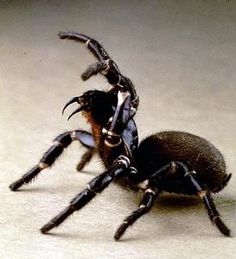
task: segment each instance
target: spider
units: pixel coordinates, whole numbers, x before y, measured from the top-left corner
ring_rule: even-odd
[[[129,226],[135,223],[140,217],[149,212],[160,193],[164,191],[197,196],[202,200],[212,223],[216,225],[220,232],[226,236],[230,236],[230,230],[223,222],[217,210],[213,200],[212,194],[220,191],[228,184],[232,174],[227,174],[224,158],[218,149],[205,139],[201,137],[185,132],[175,131],[167,131],[154,134],[146,138],[139,143],[138,138],[138,133],[134,117],[138,107],[139,101],[135,88],[131,81],[121,73],[117,65],[109,56],[99,42],[83,34],[72,32],[60,32],[58,37],[84,43],[97,59],[96,63],[90,66],[82,75],[82,79],[86,80],[99,73],[105,76],[112,88],[107,91],[91,90],[71,99],[63,109],[63,113],[69,105],[76,103],[80,106],[70,115],[68,119],[76,113],[81,112],[91,126],[92,133],[79,129],[64,133],[55,138],[53,146],[44,154],[39,163],[18,180],[10,185],[10,190],[15,191],[23,185],[30,182],[44,169],[50,167],[68,146],[74,141],[78,141],[87,149],[76,169],[81,170],[91,159],[94,153],[98,153],[106,169],[105,171],[90,181],[85,189],[73,198],[65,209],[41,228],[41,232],[45,234],[53,228],[57,227],[73,213],[79,210],[94,198],[97,193],[101,193],[112,182],[119,179],[124,180],[129,187],[143,192],[143,197],[138,208],[126,217],[115,233],[114,239],[119,240]]]

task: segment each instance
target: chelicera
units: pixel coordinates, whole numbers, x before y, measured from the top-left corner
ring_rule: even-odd
[[[112,87],[107,91],[90,90],[80,96],[72,98],[64,107],[63,112],[70,105],[76,103],[80,106],[68,118],[81,111],[91,127],[91,133],[80,129],[64,133],[55,138],[53,146],[45,153],[38,164],[18,180],[10,185],[10,190],[15,191],[23,185],[31,182],[44,169],[50,167],[68,146],[74,141],[78,141],[87,149],[76,169],[82,170],[96,152],[98,153],[106,169],[103,173],[91,180],[86,188],[76,196],[65,209],[41,228],[41,232],[45,233],[58,226],[73,213],[79,210],[94,198],[97,193],[101,193],[112,182],[119,179],[124,180],[129,187],[143,192],[143,197],[138,208],[126,217],[115,233],[114,240],[119,240],[126,230],[130,226],[139,218],[150,211],[156,199],[162,191],[199,196],[203,202],[212,223],[216,225],[220,232],[226,236],[230,236],[230,230],[222,220],[213,200],[212,194],[221,191],[229,182],[231,175],[227,173],[224,158],[217,148],[204,138],[186,132],[172,131],[160,132],[147,137],[139,144],[138,133],[134,117],[138,107],[139,99],[133,84],[130,79],[123,75],[116,64],[109,56],[103,47],[95,40],[83,34],[71,32],[66,33],[62,32],[58,34],[61,39],[67,39],[85,43],[88,48],[97,59],[96,63],[90,66],[82,75],[82,79],[86,80],[99,73],[105,76]]]

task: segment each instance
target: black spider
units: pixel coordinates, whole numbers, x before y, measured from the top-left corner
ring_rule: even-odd
[[[53,145],[44,155],[39,163],[17,181],[10,185],[11,190],[15,191],[24,184],[28,183],[44,169],[51,166],[67,146],[77,139],[88,150],[83,156],[76,169],[81,170],[90,160],[94,153],[98,152],[106,168],[104,172],[89,182],[87,188],[77,195],[63,211],[41,228],[41,232],[45,233],[61,224],[67,217],[84,206],[113,181],[117,179],[123,179],[132,189],[141,190],[145,193],[138,209],[132,212],[123,222],[115,233],[114,240],[119,240],[129,226],[151,209],[157,196],[163,191],[193,195],[198,195],[203,201],[206,209],[211,220],[225,236],[230,236],[230,231],[223,222],[216,208],[211,194],[221,191],[230,180],[231,174],[227,174],[224,160],[220,152],[210,143],[202,138],[186,132],[170,131],[161,132],[148,137],[138,144],[138,135],[136,125],[133,118],[138,106],[138,97],[131,81],[121,74],[115,62],[111,60],[107,53],[97,41],[79,33],[59,33],[60,39],[70,39],[85,43],[99,61],[90,67],[82,74],[82,79],[86,80],[97,73],[102,73],[113,87],[108,91],[89,90],[79,97],[75,97],[66,104],[63,111],[72,103],[79,103],[79,108],[72,113],[69,118],[76,113],[81,111],[91,125],[92,134],[80,129],[62,134],[57,137]]]

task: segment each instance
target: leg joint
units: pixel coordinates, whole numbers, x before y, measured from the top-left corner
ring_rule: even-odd
[[[64,148],[68,147],[74,139],[73,140],[72,134],[74,133],[70,132],[66,132],[62,134],[61,134],[53,140],[55,141],[53,142],[56,142],[58,146],[58,144],[59,142],[61,146],[62,144],[63,148]]]
[[[46,163],[42,162],[40,162],[39,165],[38,165],[41,170],[46,168],[50,166]]]
[[[130,160],[127,156],[121,155],[115,160],[115,164],[120,165],[124,165],[126,169],[127,168],[130,166]]]
[[[62,145],[54,145],[45,153],[40,161],[39,166],[42,170],[43,169],[49,166],[51,166],[63,151],[63,149],[64,149]]]

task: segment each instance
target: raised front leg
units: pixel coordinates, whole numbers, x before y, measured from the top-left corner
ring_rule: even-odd
[[[66,39],[73,40],[77,42],[85,43],[87,47],[96,58],[99,61],[89,67],[82,75],[82,79],[85,80],[89,79],[90,77],[99,73],[106,77],[107,80],[112,86],[109,92],[117,94],[117,105],[114,114],[109,123],[105,128],[107,137],[104,143],[113,147],[119,145],[121,140],[120,138],[122,133],[127,127],[129,120],[132,119],[136,112],[139,103],[139,99],[132,81],[121,73],[117,65],[110,57],[107,52],[99,42],[93,39],[88,36],[81,33],[73,32],[61,32],[58,34],[61,39]],[[70,104],[74,102],[79,102],[79,97],[75,97],[67,104],[63,110]],[[76,113],[85,108],[82,106],[77,109],[69,118]]]
[[[67,148],[74,140],[80,141],[81,144],[87,148],[94,149],[95,145],[93,140],[93,136],[88,132],[81,130],[78,130],[74,131],[66,132],[62,134],[61,134],[54,139],[54,144],[48,149],[40,160],[39,163],[30,170],[25,174],[18,180],[12,183],[9,187],[12,191],[15,191],[21,187],[22,185],[30,183],[41,171],[49,167],[51,167],[58,157],[61,155],[65,148]]]
[[[63,211],[51,220],[45,225],[41,228],[41,232],[45,234],[53,228],[58,226],[69,216],[76,211],[81,209],[83,207],[95,197],[97,193],[101,193],[114,179],[120,178],[126,175],[126,170],[129,166],[129,160],[127,160],[124,156],[120,156],[114,163],[112,168],[109,170],[96,177],[91,181],[88,183],[88,187],[78,194]]]
[[[58,36],[62,39],[67,39],[77,41],[83,43],[85,43],[88,48],[98,61],[98,62],[88,67],[88,68],[82,75],[82,79],[85,80],[89,79],[90,77],[99,73],[105,76],[108,81],[116,90],[127,91],[131,94],[132,108],[136,109],[138,105],[138,97],[135,89],[133,84],[130,79],[124,76],[120,71],[117,65],[110,57],[106,51],[100,43],[86,35],[80,33],[72,32],[60,32]]]

